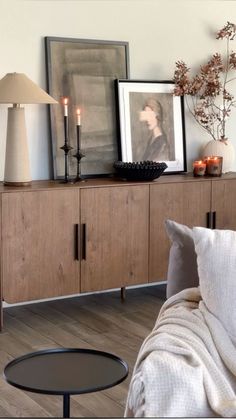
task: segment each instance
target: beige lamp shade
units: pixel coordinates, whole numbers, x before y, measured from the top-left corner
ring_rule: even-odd
[[[4,183],[8,185],[20,186],[25,185],[29,185],[31,181],[30,167],[28,150],[27,135],[25,120],[25,115],[24,108],[19,106],[22,104],[56,104],[58,102],[28,78],[25,74],[19,73],[9,73],[0,80],[0,103],[12,103],[13,107],[8,108],[8,113],[7,136],[6,147],[5,164]]]
[[[54,104],[59,103],[49,95],[42,89],[39,87],[24,74],[22,73],[7,73],[0,81],[0,103],[4,103],[19,104]]]

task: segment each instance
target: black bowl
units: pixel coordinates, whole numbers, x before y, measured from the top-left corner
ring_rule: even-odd
[[[119,177],[123,179],[129,180],[133,180],[150,181],[155,179],[161,176],[161,175],[168,166],[165,162],[142,161],[138,162],[126,162],[118,161],[114,163],[114,167]]]

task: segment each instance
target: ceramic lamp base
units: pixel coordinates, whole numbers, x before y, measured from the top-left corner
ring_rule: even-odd
[[[5,167],[4,180],[4,184],[15,186],[23,186],[30,184],[31,180],[29,159],[26,128],[24,108],[17,107],[8,108],[7,138],[6,144]]]

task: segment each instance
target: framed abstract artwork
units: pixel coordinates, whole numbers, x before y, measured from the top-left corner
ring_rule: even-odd
[[[81,151],[85,156],[81,161],[81,175],[85,177],[107,175],[114,171],[113,164],[118,155],[118,131],[116,115],[116,105],[114,83],[115,78],[129,78],[129,64],[128,43],[119,41],[108,41],[53,37],[45,37],[46,55],[46,64],[48,87],[48,93],[60,102],[62,98],[68,98],[68,119],[69,145],[74,148],[69,152],[68,161],[69,175],[73,177],[76,173],[76,160],[73,156],[76,150],[76,109],[80,108],[81,127],[80,131]],[[54,178],[59,180],[64,174],[64,154],[60,147],[64,144],[63,111],[62,106],[50,106],[50,124],[52,147]]]
[[[147,160],[166,163],[168,167],[164,173],[177,173],[186,171],[186,156],[185,137],[184,110],[183,97],[173,95],[173,82],[169,81],[155,81],[121,80],[117,79],[116,82],[116,92],[117,96],[120,127],[120,158],[124,161],[130,162]]]

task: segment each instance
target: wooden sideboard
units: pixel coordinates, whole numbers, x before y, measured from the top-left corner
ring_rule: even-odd
[[[36,181],[26,187],[7,187],[0,184],[1,216],[1,325],[3,320],[2,309],[2,301],[14,303],[102,290],[166,280],[169,249],[170,244],[165,231],[164,221],[168,218],[187,225],[236,230],[236,174],[232,173],[218,178],[195,178],[191,175],[164,175],[152,182],[126,182],[113,178],[91,179],[75,184],[64,184],[57,181]]]

